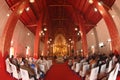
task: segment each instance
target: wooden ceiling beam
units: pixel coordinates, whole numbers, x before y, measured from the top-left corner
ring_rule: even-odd
[[[62,7],[69,6],[73,6],[69,4],[64,4],[60,5],[58,4],[56,5],[49,5],[47,6],[54,7]]]
[[[85,24],[85,26],[97,26],[94,24]]]
[[[65,18],[53,18],[55,19],[51,19],[55,21],[59,20],[63,21],[64,20],[69,20]]]
[[[25,25],[28,27],[35,27],[39,25],[36,24],[33,24],[29,25]]]
[[[12,7],[10,7],[13,11],[15,7],[19,5],[20,1],[18,1],[18,2],[11,6]]]

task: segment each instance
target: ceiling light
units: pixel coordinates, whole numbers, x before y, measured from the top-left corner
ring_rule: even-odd
[[[81,31],[78,32],[81,33]]]
[[[79,30],[77,29],[79,28],[75,28],[75,31]]]
[[[30,49],[30,47],[28,46],[25,47],[28,49]]]
[[[52,39],[49,40],[52,41]]]
[[[43,31],[40,32],[43,33]]]
[[[97,12],[97,8],[94,8],[94,11]]]
[[[77,35],[80,35],[80,33],[77,33]]]
[[[30,7],[28,7],[27,6],[26,11],[29,11],[30,9]]]
[[[11,44],[13,44],[13,41],[11,41]]]
[[[103,14],[103,12],[104,11],[100,10],[100,13]]]
[[[45,34],[46,33],[42,33],[43,37]]]
[[[94,44],[93,46],[92,44],[91,48],[95,48]]]
[[[71,39],[68,40],[71,41]]]
[[[28,0],[31,2],[29,3],[34,3],[36,1],[34,0]]]
[[[93,4],[93,0],[89,0],[89,3],[92,4]]]
[[[112,15],[112,18],[116,17],[114,16],[116,15]]]
[[[70,42],[73,43],[73,41]]]
[[[101,6],[102,5],[101,2],[98,2],[98,5]]]
[[[50,42],[51,41],[47,41],[48,45]]]
[[[8,18],[10,15],[11,14],[7,14]]]
[[[93,33],[92,31],[91,35],[95,34]]]
[[[20,9],[19,14],[22,14],[23,11],[21,10]]]
[[[109,42],[111,42],[111,39],[106,40]]]
[[[39,36],[41,36],[41,32],[39,32]]]
[[[44,31],[47,31],[47,28],[44,28]]]
[[[81,35],[82,37],[83,34],[80,30],[79,32]]]
[[[83,52],[82,48],[81,51],[82,52]]]
[[[27,33],[28,37],[30,34],[31,33]]]
[[[70,45],[67,46],[70,47]]]

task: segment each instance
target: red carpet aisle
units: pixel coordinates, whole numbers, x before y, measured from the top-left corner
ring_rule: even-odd
[[[56,64],[56,62],[51,68],[46,75],[45,79],[43,80],[81,80],[79,76],[72,71],[70,69],[67,65],[66,63],[61,64],[63,63],[59,64]]]
[[[117,78],[117,80],[120,80],[120,74]]]
[[[7,72],[1,71],[0,72],[0,80],[17,80],[13,78],[11,74],[11,77]]]
[[[5,64],[3,58],[0,57],[0,80],[16,80],[12,78],[14,77],[10,76],[10,74],[8,74],[5,70]]]

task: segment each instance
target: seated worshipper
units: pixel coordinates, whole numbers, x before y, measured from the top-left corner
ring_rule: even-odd
[[[72,67],[73,63],[72,59],[71,57],[68,61],[69,68],[70,67]]]
[[[29,57],[28,61],[29,63],[30,64],[34,62],[35,62],[33,57]]]
[[[26,62],[25,60],[24,65],[19,66],[23,69],[27,70],[29,75],[29,77],[34,77],[35,80],[37,80],[36,77],[36,75],[34,69],[31,68],[27,61]]]
[[[37,61],[38,64],[41,64],[42,62],[42,58],[40,56],[39,59]]]
[[[90,69],[91,68],[95,67],[97,63],[97,59],[94,57],[89,61],[90,65]]]
[[[43,79],[44,79],[44,77],[45,75],[43,71],[41,71],[40,74],[40,78]]]
[[[116,54],[112,57],[113,65],[115,65],[118,61],[119,55],[117,54]]]
[[[17,58],[14,58],[13,54],[12,57],[8,60],[10,60],[10,62],[16,66],[17,70],[19,70],[20,65],[18,63]]]
[[[22,56],[20,63],[20,65],[24,65],[24,64],[27,60],[23,57]]]
[[[39,64],[35,63],[35,67],[37,68],[37,74],[40,74],[40,78],[43,79],[45,75],[45,73],[40,69]]]

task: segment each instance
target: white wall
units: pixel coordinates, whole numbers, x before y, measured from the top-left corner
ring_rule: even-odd
[[[26,51],[26,47],[29,46],[30,47],[29,52],[30,50],[29,55],[33,55],[34,39],[34,34],[25,27],[24,24],[20,21],[18,21],[15,28],[12,39],[14,48],[15,48],[15,53],[18,55],[25,55]]]
[[[97,32],[97,36],[98,40],[99,43],[103,42],[105,44],[104,47],[100,48],[99,46],[99,51],[102,53],[110,53],[111,48],[110,47],[110,42],[108,42],[108,39],[110,39],[110,37],[109,33],[107,29],[107,27],[104,20],[102,20],[104,19],[100,20],[95,28]],[[114,20],[119,33],[120,35],[120,8],[119,3],[120,5],[120,0],[116,0],[116,1],[112,7],[110,11],[109,9],[109,12],[113,18],[113,20]],[[96,44],[96,40],[94,39],[96,39],[95,35],[92,35],[94,32],[92,28],[87,34],[87,38],[88,48],[89,52],[92,52],[90,50],[92,45],[95,45]],[[78,42],[77,44],[79,44]]]
[[[33,51],[34,36],[33,32],[32,34],[27,28],[26,29],[22,22],[18,21],[16,25],[16,27],[14,31],[12,39],[14,43],[13,46],[14,44],[15,49],[15,53],[19,54],[17,55],[21,55],[25,54],[25,48],[26,46],[30,46],[30,55],[32,55]],[[0,14],[0,41],[1,39],[4,28],[5,25],[9,16],[6,15],[13,13],[12,12],[5,1],[6,0],[0,0],[0,11],[1,9]],[[27,34],[29,31],[30,35],[28,36]]]
[[[112,7],[113,8],[109,11],[112,16],[113,16],[113,20],[114,20],[116,25],[120,35],[120,0],[116,0],[116,1]]]
[[[97,33],[95,33],[94,28],[90,30],[87,34],[87,38],[88,48],[89,52],[91,52],[91,46],[95,46],[95,51],[98,51],[98,49],[100,53],[109,53],[110,51],[108,39],[110,39],[109,33],[107,29],[107,27],[103,19],[101,21],[100,19],[100,23],[99,21],[97,25],[95,28]],[[100,43],[103,42],[104,44],[104,46],[103,47],[99,47],[99,43]],[[98,40],[98,42],[96,42],[96,37]],[[96,36],[94,35],[97,34]],[[97,48],[97,46],[98,46],[98,47]]]
[[[22,55],[22,56],[26,54],[26,47],[29,46],[30,48],[30,50],[29,55],[32,56],[33,56],[34,50],[34,39],[35,37],[33,33],[27,29],[21,21],[18,21],[16,25],[16,27],[14,31],[12,41],[14,42],[15,50],[15,52],[19,55],[17,56],[21,55]],[[39,49],[40,55],[41,53],[42,52],[44,47],[44,43],[41,41],[40,40],[40,44],[39,47],[40,45]]]
[[[87,41],[89,53],[91,52],[91,48],[92,46],[96,46],[95,35],[93,34],[95,34],[93,30],[93,29],[87,33],[86,38],[87,36]]]
[[[104,20],[103,19],[99,22],[98,23],[96,27],[97,33],[97,34],[99,42],[99,43],[102,42],[106,45],[105,46],[101,48],[99,48],[100,52],[107,53],[111,52],[110,51],[110,42],[109,44],[108,39],[110,39],[110,37],[109,33],[107,29],[107,27]],[[120,12],[120,5],[119,7],[120,1],[118,0],[116,0],[116,1],[111,10],[109,10],[109,12],[113,18],[114,21],[118,30],[118,31],[120,35],[120,14],[119,16]],[[91,34],[93,30],[91,30],[87,35],[87,40],[89,49],[91,48],[89,47],[93,44],[95,44],[95,42],[94,35],[92,38]]]
[[[102,47],[99,47],[100,52],[105,53],[109,53],[110,48],[109,47],[108,39],[110,39],[110,36],[106,25],[104,20],[103,19],[98,23],[96,28],[98,37],[99,43],[103,42],[104,43],[104,47],[100,48]]]
[[[6,4],[5,0],[0,0],[0,40],[2,35],[2,34],[5,24],[6,23],[8,18],[7,14],[10,14],[11,12],[11,11],[8,7],[7,2]]]

